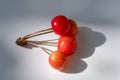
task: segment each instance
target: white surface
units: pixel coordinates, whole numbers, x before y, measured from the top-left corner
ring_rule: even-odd
[[[119,51],[120,44],[119,39],[120,41],[119,32],[120,27],[109,27],[105,26],[104,28],[100,26],[99,27],[94,25],[83,25],[80,23],[77,24],[82,26],[80,26],[80,28],[79,32],[83,34],[87,34],[85,36],[87,37],[86,50],[83,54],[76,56],[73,57],[76,59],[73,59],[72,63],[69,68],[67,72],[60,72],[55,70],[51,68],[48,62],[48,55],[46,54],[41,50],[37,48],[29,49],[18,46],[15,44],[15,40],[19,37],[38,30],[41,29],[46,28],[48,27],[41,27],[44,26],[49,26],[49,20],[44,20],[47,22],[42,21],[42,20],[30,18],[28,19],[23,18],[23,19],[18,20],[14,19],[14,23],[12,20],[7,23],[11,28],[7,28],[3,31],[4,33],[5,30],[6,34],[1,34],[1,54],[0,59],[1,67],[0,69],[4,71],[2,72],[1,73],[1,78],[8,78],[4,80],[6,80],[10,79],[17,80],[38,80],[42,79],[47,80],[59,79],[66,80],[77,80],[81,79],[86,80],[92,79],[93,80],[108,80],[119,80],[120,78],[119,73],[120,75],[120,62],[119,64],[120,56],[120,49]],[[52,33],[52,34],[45,35],[35,39],[35,40],[46,39],[55,38],[59,37]],[[80,49],[78,48],[79,50],[76,52],[80,53]],[[56,49],[52,48],[50,48],[54,50]],[[78,45],[79,47],[79,42]]]
[[[120,29],[119,25],[120,21],[120,16],[118,8],[119,8],[119,1],[117,0],[109,0],[111,1],[106,0],[106,1],[102,0],[99,2],[92,0],[87,1],[79,0],[81,1],[76,0],[72,1],[73,0],[69,0],[69,4],[67,7],[67,1],[54,1],[53,4],[50,0],[38,1],[27,0],[15,2],[17,4],[16,5],[12,3],[12,1],[14,2],[14,0],[12,0],[6,4],[5,0],[4,0],[2,5],[1,3],[2,9],[1,19],[0,22],[0,80],[120,80],[120,38],[119,33],[120,35]],[[64,14],[70,18],[72,18],[76,21],[80,28],[79,27],[79,32],[84,33],[87,39],[87,42],[85,46],[86,47],[84,53],[80,55],[80,50],[78,50],[77,51],[76,55],[74,55],[70,65],[67,71],[65,72],[61,72],[57,71],[50,67],[49,63],[48,62],[48,57],[50,57],[41,50],[37,48],[35,48],[29,49],[18,46],[15,44],[15,40],[19,37],[38,30],[48,28],[50,25],[51,18],[60,13]],[[48,35],[35,38],[35,40],[52,38],[56,38],[59,37],[54,34],[50,34]],[[72,3],[75,7],[70,7],[71,5]],[[51,7],[46,7],[43,5],[48,5]],[[49,47],[54,50],[56,49],[54,48]],[[39,1],[40,5],[37,3]],[[20,4],[25,3],[22,5]],[[56,4],[61,3],[58,5]],[[79,35],[78,38],[80,38]],[[78,48],[79,49],[79,45]]]

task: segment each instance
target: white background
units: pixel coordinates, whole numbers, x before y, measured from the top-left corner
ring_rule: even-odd
[[[0,80],[120,80],[120,25],[120,0],[0,0]],[[66,17],[74,19],[77,23],[79,27],[79,33],[77,37],[78,41],[78,47],[76,53],[73,57],[70,64],[68,65],[68,69],[64,72],[62,72],[55,70],[49,65],[48,60],[48,55],[44,53],[41,49],[35,48],[29,49],[21,47],[15,44],[15,41],[18,37],[23,36],[27,34],[41,29],[45,29],[51,26],[50,23],[51,19],[58,14],[62,14],[68,16]],[[34,38],[36,40],[47,39],[58,38],[58,36],[53,33],[51,34],[50,34]],[[84,49],[80,47],[81,42],[78,40],[81,38],[79,34],[83,34],[86,39],[86,43]],[[57,48],[49,47],[50,49],[54,50]],[[82,54],[80,50],[84,50]]]

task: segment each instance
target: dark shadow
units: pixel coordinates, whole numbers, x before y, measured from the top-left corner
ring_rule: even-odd
[[[77,49],[76,53],[72,55],[70,60],[66,68],[63,72],[68,73],[79,73],[83,71],[87,68],[87,63],[81,59],[89,57],[93,55],[96,47],[100,46],[105,43],[106,39],[105,35],[99,32],[95,31],[94,31],[91,29],[87,27],[79,27],[79,32],[77,36]]]
[[[64,71],[61,72],[68,73],[79,73],[83,71],[87,68],[87,63],[81,59],[83,59],[89,57],[93,55],[96,47],[100,46],[105,43],[106,39],[105,35],[99,32],[95,31],[94,31],[91,29],[87,27],[79,27],[78,30],[79,28],[79,32],[77,36],[76,35],[77,39],[77,49],[76,53],[71,56],[71,58],[68,63]],[[29,44],[27,45],[26,45],[23,47],[30,49],[31,49],[35,46],[33,46]],[[39,46],[39,43],[35,43],[38,44]]]
[[[33,47],[33,45],[29,44],[26,45],[21,47],[27,48],[30,49],[34,48]]]

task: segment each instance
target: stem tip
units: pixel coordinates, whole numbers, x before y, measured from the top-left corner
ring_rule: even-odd
[[[27,44],[27,42],[25,38],[23,37],[24,38],[19,37],[16,41],[16,44],[20,46],[23,46]]]

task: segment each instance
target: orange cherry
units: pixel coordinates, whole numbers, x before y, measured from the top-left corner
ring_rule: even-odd
[[[50,54],[49,58],[49,62],[50,64],[54,69],[61,70],[64,68],[66,62],[68,57],[63,54],[63,53],[59,51],[55,51],[51,54]]]
[[[69,36],[61,36],[58,41],[58,50],[61,52],[63,52],[63,54],[69,56],[73,54],[75,52],[77,44],[75,37]]]

